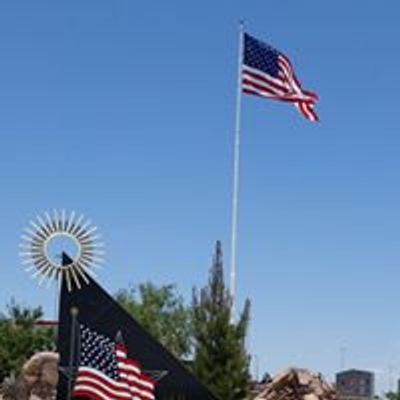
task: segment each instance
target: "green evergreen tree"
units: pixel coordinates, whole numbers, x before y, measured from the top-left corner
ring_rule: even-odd
[[[224,282],[222,247],[219,240],[216,244],[215,253],[207,286],[198,291],[194,288],[192,307],[192,320],[194,343],[194,351],[193,370],[197,377],[213,391],[216,396],[223,400],[242,400],[247,396],[250,377],[249,370],[250,358],[245,347],[245,342],[250,314],[250,303],[247,299],[244,308],[237,321],[232,321],[231,315],[232,311],[232,300]]]
[[[17,374],[25,361],[37,351],[47,350],[51,350],[55,349],[55,339],[54,330],[47,328],[40,328],[35,325],[35,322],[40,319],[43,315],[41,308],[30,308],[21,306],[12,301],[7,307],[7,314],[0,314],[0,384],[3,379],[11,374]]]

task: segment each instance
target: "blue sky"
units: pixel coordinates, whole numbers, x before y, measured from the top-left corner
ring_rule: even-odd
[[[192,286],[205,283],[215,241],[223,240],[228,267],[233,134],[236,84],[237,32],[239,18],[246,19],[248,32],[288,53],[305,88],[315,90],[321,99],[317,107],[322,123],[310,124],[288,105],[250,97],[243,98],[238,265],[238,292],[240,303],[248,296],[253,303],[249,350],[258,356],[260,371],[274,372],[289,364],[317,369],[330,376],[340,367],[339,347],[347,347],[346,366],[377,370],[380,389],[388,389],[390,365],[393,379],[400,373],[400,323],[398,317],[400,270],[400,221],[398,92],[400,88],[398,47],[400,6],[396,0],[352,2],[290,1],[147,2],[89,0],[56,2],[41,0],[4,2],[0,6],[0,125],[1,239],[0,265],[3,271],[0,299],[2,308],[12,296],[27,303],[44,305],[48,317],[55,317],[55,291],[39,288],[21,268],[17,247],[22,229],[34,215],[55,207],[83,212],[100,226],[107,244],[107,264],[98,277],[110,291],[149,279],[160,284],[172,282],[189,298]]]

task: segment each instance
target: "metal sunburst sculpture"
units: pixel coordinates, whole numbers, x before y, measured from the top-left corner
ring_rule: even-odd
[[[65,210],[61,211],[54,210],[52,214],[45,211],[44,216],[38,216],[30,222],[29,227],[25,228],[22,236],[21,251],[22,263],[27,266],[26,270],[32,273],[33,278],[39,278],[39,285],[46,281],[49,286],[52,281],[58,281],[65,276],[68,289],[70,292],[74,286],[80,290],[82,283],[89,283],[87,275],[93,268],[98,267],[103,263],[104,245],[99,241],[100,236],[97,232],[97,227],[93,226],[90,220],[85,219],[83,215],[77,216],[74,211],[68,215]],[[74,255],[68,254],[71,262],[67,264],[61,260],[61,252],[55,256],[51,254],[51,248],[57,240],[74,247]],[[62,248],[62,253],[67,252]]]

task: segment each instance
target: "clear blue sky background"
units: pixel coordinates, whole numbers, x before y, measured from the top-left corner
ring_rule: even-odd
[[[248,296],[252,300],[251,352],[258,355],[260,370],[273,372],[287,365],[307,366],[331,376],[340,366],[339,347],[347,346],[347,367],[375,369],[381,389],[388,389],[388,365],[392,365],[394,379],[400,367],[400,321],[398,317],[400,269],[400,147],[398,99],[400,59],[398,52],[400,6],[398,0],[372,1],[226,1],[70,1],[4,1],[0,6],[0,120],[1,242],[0,263],[2,270],[0,301],[1,309],[13,295],[17,300],[45,306],[47,316],[54,317],[54,291],[41,288],[24,273],[17,254],[20,233],[31,217],[53,207],[75,209],[94,219],[106,238],[108,263],[98,277],[110,291],[149,279],[159,284],[174,282],[189,299],[192,286],[206,281],[215,239],[221,239],[229,253],[232,134],[234,122],[238,20],[245,17],[250,33],[271,43],[289,55],[305,88],[314,89],[322,98],[317,108],[322,121],[317,125],[306,122],[291,106],[246,96],[243,102],[238,278],[239,301]]]

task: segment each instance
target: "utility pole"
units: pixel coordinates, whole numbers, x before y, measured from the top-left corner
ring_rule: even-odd
[[[346,366],[346,359],[347,351],[347,347],[343,346],[339,348],[340,356],[340,369],[341,371],[345,370]]]

